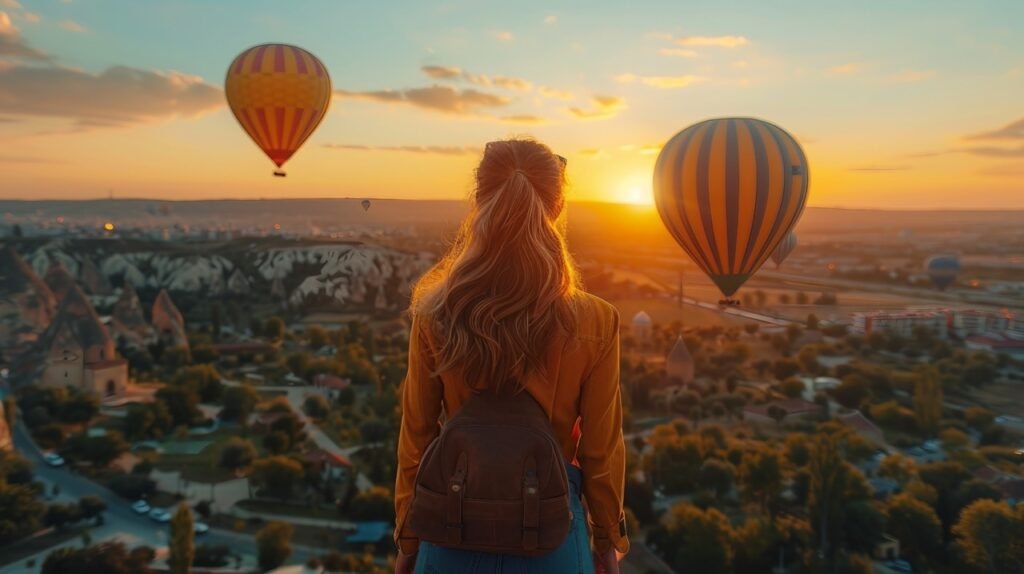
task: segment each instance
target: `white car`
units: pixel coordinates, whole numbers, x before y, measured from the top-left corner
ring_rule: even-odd
[[[193,530],[195,535],[200,535],[208,533],[210,528],[206,523],[200,522],[195,522],[193,526]]]
[[[167,510],[158,508],[153,508],[148,514],[149,518],[156,522],[161,523],[167,523],[171,521],[171,514]]]
[[[133,511],[139,514],[148,514],[151,509],[150,505],[144,500],[139,500],[130,505]]]
[[[44,461],[51,467],[60,467],[65,464],[65,460],[61,456],[56,453],[51,452],[49,453],[45,453],[43,456]]]

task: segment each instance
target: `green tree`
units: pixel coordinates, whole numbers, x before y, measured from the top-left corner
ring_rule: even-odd
[[[700,468],[700,485],[704,488],[714,492],[719,497],[725,496],[732,489],[736,473],[736,468],[728,462],[717,459],[707,459]]]
[[[772,418],[780,427],[782,423],[788,415],[788,412],[783,406],[773,404],[768,407],[767,412],[768,416]]]
[[[942,546],[942,529],[940,521],[934,510],[924,503],[906,494],[900,494],[890,499],[887,506],[887,530],[900,541],[902,551],[916,563],[921,564],[927,563],[928,557],[934,555]]]
[[[915,387],[913,401],[915,418],[918,428],[928,436],[933,436],[938,431],[942,413],[943,393],[939,378],[938,371],[933,368],[927,368],[918,373],[918,379]]]
[[[965,422],[971,427],[982,432],[988,429],[994,423],[995,417],[994,413],[986,409],[979,407],[969,407],[964,410]]]
[[[330,337],[327,331],[322,327],[318,325],[313,325],[306,329],[306,336],[309,344],[309,348],[315,351],[327,345],[330,341]]]
[[[985,572],[1013,574],[1024,574],[1024,505],[1018,504],[1014,510],[1009,505],[989,500],[980,500],[965,508],[952,532],[956,535],[956,543],[967,563]]]
[[[70,546],[62,547],[50,553],[42,564],[40,574],[93,574],[97,573],[110,574],[142,574],[143,571],[129,569],[129,556],[122,542],[103,542],[96,545],[90,545],[84,548],[77,548]]]
[[[311,418],[318,419],[326,417],[330,411],[330,404],[324,396],[317,394],[312,394],[307,396],[303,404],[303,412]]]
[[[652,538],[670,566],[676,571],[691,574],[729,574],[732,570],[732,566],[735,554],[732,529],[727,517],[715,508],[701,509],[688,503],[682,503],[672,508],[664,526],[658,527]]]
[[[60,449],[60,455],[67,460],[75,462],[87,462],[97,468],[105,468],[127,451],[129,446],[117,431],[109,431],[105,435],[89,436],[85,433],[78,433],[69,437],[65,440]]]
[[[219,465],[220,467],[231,472],[237,476],[243,471],[251,467],[257,456],[257,451],[255,447],[249,440],[238,437],[231,437],[220,452]]]
[[[744,456],[739,471],[741,493],[746,499],[759,503],[762,509],[767,509],[780,493],[782,482],[783,461],[780,453],[769,446],[763,446],[747,452]]]
[[[102,524],[103,520],[103,514],[107,509],[107,505],[100,497],[93,495],[87,495],[80,498],[78,504],[79,511],[82,519],[87,520],[92,520],[97,524]]]
[[[820,435],[816,438],[809,464],[810,481],[808,495],[808,509],[815,545],[818,549],[818,556],[830,561],[834,559],[837,546],[841,543],[840,536],[842,529],[844,501],[844,495],[848,482],[848,472],[840,450],[838,438],[833,435]]]
[[[830,391],[834,399],[846,408],[858,409],[867,398],[869,394],[869,383],[866,378],[862,375],[855,373],[843,377],[840,385]]]
[[[772,365],[773,375],[778,380],[784,380],[789,377],[799,374],[800,370],[800,366],[795,360],[782,358],[775,361]]]
[[[361,492],[352,499],[349,509],[351,519],[358,521],[391,521],[395,519],[394,501],[390,491],[386,488],[381,486],[375,486],[365,491]]]
[[[43,519],[43,524],[48,527],[52,527],[58,530],[62,530],[66,525],[75,523],[82,519],[81,512],[77,504],[71,503],[56,503],[48,506]]]
[[[285,334],[285,326],[284,321],[279,317],[275,316],[270,318],[265,322],[263,332],[265,337],[271,341],[275,341],[283,339]]]
[[[173,381],[175,385],[192,389],[198,395],[200,400],[207,403],[218,401],[222,397],[224,390],[220,374],[214,366],[207,364],[201,364],[188,367],[179,372]]]
[[[258,548],[258,561],[260,568],[265,571],[274,569],[282,565],[292,553],[291,541],[294,531],[293,525],[283,522],[270,522],[255,535]]]
[[[779,391],[786,396],[792,398],[797,398],[801,397],[805,390],[805,386],[803,382],[799,377],[791,376],[782,381],[779,385]]]
[[[257,391],[249,385],[243,385],[239,386],[232,386],[225,389],[222,399],[222,408],[218,416],[221,420],[228,421],[236,421],[244,425],[248,420],[256,405],[259,403],[260,397]]]
[[[818,330],[820,321],[818,317],[814,313],[810,313],[807,317],[806,322],[806,326],[808,330]]]
[[[170,523],[169,550],[168,564],[171,574],[189,574],[195,554],[194,543],[193,519],[191,511],[185,503],[180,503]]]
[[[60,405],[58,417],[64,423],[72,424],[87,423],[99,413],[99,402],[97,398],[81,392],[74,392]]]
[[[880,477],[892,479],[904,485],[913,480],[918,478],[917,466],[914,460],[899,454],[891,454],[882,459],[877,472]]]
[[[190,426],[202,418],[202,414],[198,407],[200,397],[194,389],[180,386],[165,386],[157,391],[156,396],[157,401],[163,403],[171,417],[174,426]]]
[[[818,351],[816,347],[812,345],[804,345],[797,354],[797,361],[802,371],[811,374],[819,374],[823,369],[818,361]]]
[[[290,498],[294,486],[304,477],[303,466],[297,461],[284,455],[276,455],[257,461],[254,465],[253,477],[257,482],[265,487],[271,496],[284,500]]]

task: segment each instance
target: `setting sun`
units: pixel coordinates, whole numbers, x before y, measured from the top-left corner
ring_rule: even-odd
[[[653,205],[653,194],[649,188],[638,185],[634,185],[625,188],[619,198],[621,202],[636,205]]]

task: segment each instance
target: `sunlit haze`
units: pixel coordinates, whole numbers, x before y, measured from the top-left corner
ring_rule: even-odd
[[[809,206],[892,208],[1024,208],[1024,33],[1024,3],[1018,1],[886,0],[840,3],[738,1],[734,2],[503,2],[383,3],[310,0],[301,3],[246,0],[87,1],[1,0],[0,17],[0,163],[5,174],[0,199],[135,197],[171,199],[304,197],[462,198],[472,186],[472,170],[485,142],[511,135],[531,135],[567,157],[572,198],[649,205],[651,171],[661,145],[682,128],[708,117],[749,116],[770,120],[795,135],[809,156],[812,183]],[[304,47],[325,62],[336,91],[326,120],[287,166],[288,178],[271,178],[272,165],[240,129],[223,100],[226,67],[241,50],[265,42],[285,42]]]

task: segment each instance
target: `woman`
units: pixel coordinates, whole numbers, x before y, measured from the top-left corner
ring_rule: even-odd
[[[619,382],[619,317],[614,307],[582,290],[558,222],[564,207],[564,160],[539,143],[527,140],[489,142],[477,170],[472,209],[449,253],[414,287],[408,370],[403,387],[403,413],[398,451],[395,537],[400,549],[396,567],[397,574],[478,572],[589,573],[598,568],[618,574],[618,560],[628,549],[623,512],[625,452],[621,423],[622,412]],[[472,392],[469,381],[487,381],[495,387],[513,383],[525,389],[545,409],[569,467],[573,523],[565,542],[551,554],[535,557],[488,554],[420,543],[405,524],[422,455],[439,431],[439,418],[456,412]],[[587,502],[593,551],[588,536],[581,495]]]

